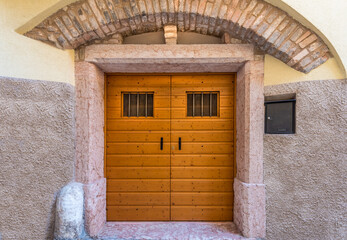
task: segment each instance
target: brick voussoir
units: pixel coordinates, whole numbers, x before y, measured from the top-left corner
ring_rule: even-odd
[[[147,32],[162,30],[167,25],[176,25],[179,31],[189,31],[221,37],[226,32],[232,37],[253,44],[266,53],[275,57],[297,70],[306,73],[328,60],[330,56],[328,47],[318,35],[295,20],[282,10],[262,0],[252,0],[248,1],[242,0],[225,1],[219,0],[214,1],[206,0],[165,1],[161,0],[125,0],[121,1],[101,0],[82,0],[66,6],[49,17],[37,26],[24,34],[28,37],[44,42],[62,49],[75,49],[81,46],[88,45],[98,42],[104,42],[112,36],[118,33],[124,37]]]

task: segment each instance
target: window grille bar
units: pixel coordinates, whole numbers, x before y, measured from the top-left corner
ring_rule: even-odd
[[[195,94],[194,93],[192,94],[193,98],[193,114],[192,114],[194,118],[195,114]]]
[[[128,97],[129,101],[128,102],[128,117],[130,117],[131,101],[131,96],[129,92]]]
[[[201,96],[202,96],[201,99],[201,116],[203,116],[203,103],[204,105],[203,99],[204,93],[202,93]]]
[[[137,109],[136,107],[137,114],[136,112],[138,118],[139,114],[139,93],[137,93],[137,107],[136,105]]]
[[[210,93],[210,118],[212,115],[212,95],[214,94]]]
[[[149,116],[148,115],[147,111],[147,107],[148,103],[147,104],[148,99],[147,101],[148,95],[146,92],[145,97],[145,117]]]

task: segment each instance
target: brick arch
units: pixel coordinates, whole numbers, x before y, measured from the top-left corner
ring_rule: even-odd
[[[330,55],[327,45],[312,31],[295,20],[285,12],[262,0],[135,0],[81,0],[65,7],[49,17],[24,35],[50,44],[62,49],[75,49],[83,45],[88,45],[99,39],[105,39],[117,33],[127,36],[160,30],[167,24],[176,24],[179,31],[189,31],[221,37],[226,32],[232,37],[255,45],[260,50],[277,58],[296,70],[306,73],[319,66],[329,59]]]

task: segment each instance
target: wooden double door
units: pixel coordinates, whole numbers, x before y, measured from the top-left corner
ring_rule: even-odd
[[[109,75],[106,80],[106,162],[107,194],[107,221],[231,221],[233,204],[234,151],[234,75],[176,75],[172,76],[162,75],[151,76],[145,75],[131,75],[127,76]]]

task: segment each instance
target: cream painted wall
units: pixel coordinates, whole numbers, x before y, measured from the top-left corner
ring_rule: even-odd
[[[25,37],[18,33],[29,29],[60,8],[77,0],[37,0],[33,1],[17,0],[0,0],[0,76],[24,78],[53,81],[74,83],[74,56],[73,51],[63,51],[40,42]],[[347,42],[345,38],[347,34],[344,26],[347,21],[347,15],[343,13],[347,6],[347,1],[343,0],[332,0],[328,1],[324,0],[307,1],[297,0],[265,0],[290,13],[295,18],[309,27],[314,28],[321,33],[321,37],[325,38],[335,56],[336,57],[308,74],[303,74],[292,69],[283,63],[270,56],[266,56],[265,61],[265,85],[281,84],[287,82],[294,82],[312,80],[337,79],[347,78],[345,71],[347,64]]]
[[[330,59],[325,63],[321,66],[313,70],[307,74],[302,73],[291,68],[287,65],[281,61],[269,55],[265,55],[264,78],[264,86],[272,85],[276,85],[286,83],[305,81],[320,80],[345,79],[344,73],[338,64],[335,58]]]
[[[60,0],[37,0],[33,1],[19,0],[0,0],[0,76],[41,80],[74,83],[74,51],[63,51],[50,46],[41,42],[30,39],[14,31],[23,25],[40,13],[54,6]]]

